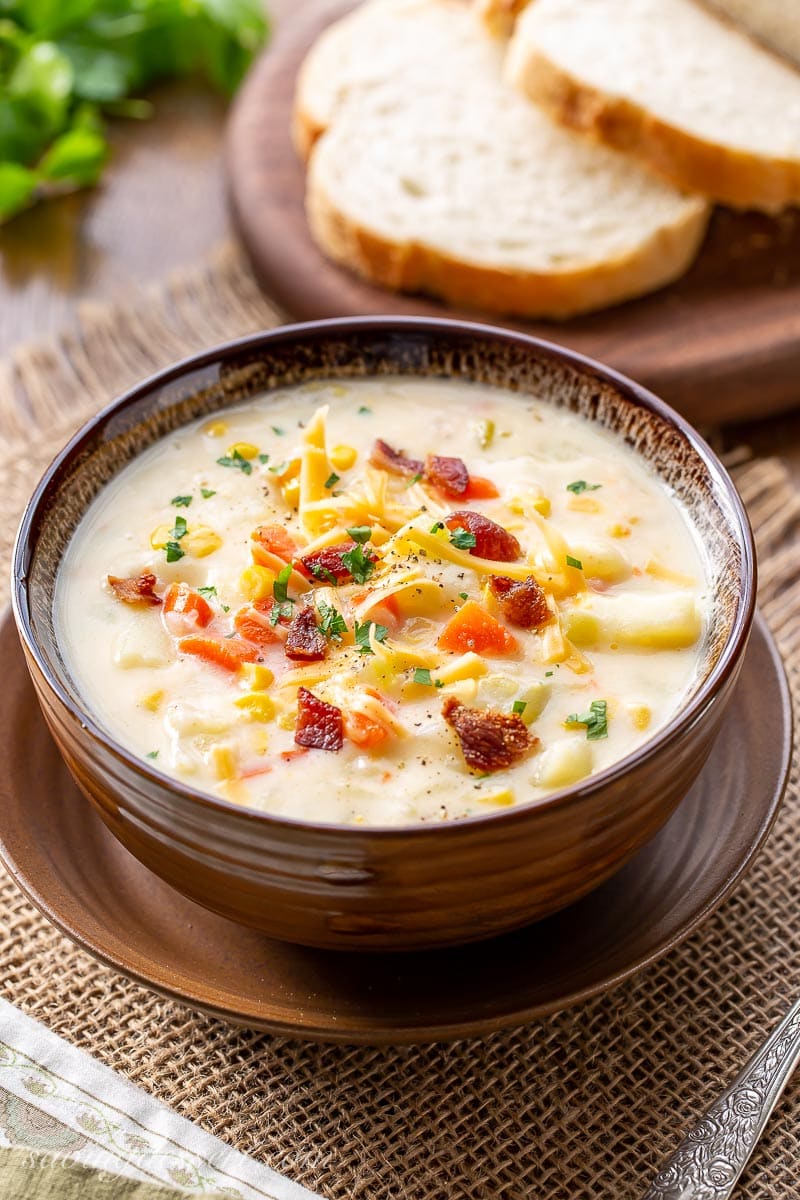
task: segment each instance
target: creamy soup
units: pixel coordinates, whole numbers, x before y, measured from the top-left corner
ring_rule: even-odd
[[[391,825],[462,818],[537,799],[608,766],[639,746],[673,715],[696,678],[707,610],[707,575],[689,521],[674,497],[619,439],[574,414],[493,388],[456,382],[396,378],[323,383],[271,393],[167,436],[124,469],[95,499],[67,548],[55,590],[57,631],[68,668],[92,712],[119,742],[163,772],[226,801],[286,816],[318,821]]]

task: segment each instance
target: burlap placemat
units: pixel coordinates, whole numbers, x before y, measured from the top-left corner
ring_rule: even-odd
[[[480,1040],[420,1048],[364,1049],[316,1046],[239,1030],[166,1002],[98,964],[59,935],[0,872],[0,950],[4,996],[235,1147],[331,1198],[519,1198],[636,1200],[659,1163],[800,991],[800,810],[796,762],[787,802],[765,850],[735,894],[693,937],[651,969],[601,998],[524,1028]],[[84,312],[78,329],[54,342],[25,349],[0,368],[0,490],[6,511],[0,535],[4,593],[12,526],[39,472],[70,431],[102,403],[149,371],[207,344],[274,323],[277,318],[230,247],[206,268],[126,307]],[[741,461],[735,472],[757,533],[761,565],[761,605],[786,655],[795,698],[800,688],[800,564],[797,552],[800,499],[779,461]],[[790,1085],[740,1187],[751,1200],[797,1195],[800,1084]]]

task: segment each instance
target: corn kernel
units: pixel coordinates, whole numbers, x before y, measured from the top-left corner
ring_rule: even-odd
[[[488,806],[500,808],[513,806],[515,799],[514,791],[510,788],[505,788],[492,794],[479,796],[480,803]]]
[[[208,423],[203,429],[203,433],[207,436],[217,438],[224,436],[227,432],[228,428],[227,423],[223,421],[217,420]]]
[[[609,527],[608,532],[611,537],[618,538],[625,538],[630,536],[631,530],[629,526],[620,523],[616,523]]]
[[[274,571],[261,565],[253,564],[242,571],[239,580],[239,586],[242,593],[248,600],[253,601],[272,595],[276,575]]]
[[[357,452],[354,447],[347,445],[338,445],[331,450],[328,455],[330,463],[337,470],[348,470],[355,464],[357,457]]]
[[[280,728],[289,731],[296,729],[296,714],[292,712],[287,711],[280,714],[277,719],[277,722]]]
[[[211,750],[211,762],[218,780],[231,780],[237,778],[238,772],[235,756],[231,746],[215,745]]]
[[[230,446],[227,451],[227,456],[232,458],[237,456],[244,459],[249,460],[256,458],[259,452],[258,447],[251,443],[245,442],[237,442]]]
[[[164,696],[163,690],[157,690],[141,698],[141,705],[149,711],[156,712],[159,708],[163,700]]]
[[[602,506],[598,500],[591,496],[583,495],[571,495],[566,505],[572,510],[585,513],[598,513],[602,511]]]
[[[252,691],[264,691],[274,682],[273,672],[267,667],[262,664],[254,663],[243,663],[239,670],[240,677]]]
[[[648,728],[651,718],[651,710],[647,705],[641,704],[632,704],[628,706],[628,710],[632,723],[637,730],[644,730]]]
[[[282,494],[287,505],[292,508],[298,508],[300,499],[300,483],[298,478],[288,480],[282,488]]]
[[[150,540],[151,549],[164,549],[169,541],[172,540],[171,530],[171,526],[164,524],[159,526],[151,533]]]
[[[275,716],[275,707],[270,697],[263,693],[253,692],[237,698],[234,702],[235,706],[248,714],[251,720],[266,722],[273,720]]]
[[[222,538],[216,532],[206,525],[198,525],[188,531],[181,541],[181,547],[187,553],[198,558],[206,557],[218,550],[223,545]]]

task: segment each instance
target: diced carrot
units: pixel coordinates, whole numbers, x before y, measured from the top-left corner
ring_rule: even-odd
[[[446,625],[437,643],[440,649],[461,653],[471,651],[481,654],[512,654],[518,647],[518,642],[505,626],[474,600],[467,600]]]
[[[254,607],[247,607],[240,610],[234,618],[234,625],[238,634],[243,638],[257,646],[265,646],[272,645],[283,640],[282,636],[277,631],[277,626],[272,626],[267,613],[262,613]]]
[[[219,640],[207,637],[189,636],[181,639],[178,643],[178,650],[182,653],[194,655],[211,664],[231,672],[236,672],[243,662],[254,662],[258,657],[258,648],[237,638]]]
[[[495,484],[489,479],[485,477],[470,475],[469,482],[462,498],[475,500],[486,499],[492,499],[499,496],[499,491]]]
[[[389,736],[390,731],[385,725],[357,711],[344,711],[343,716],[344,732],[347,737],[359,747],[367,749],[372,748],[383,743]]]
[[[253,543],[253,555],[256,560],[256,551],[260,549],[278,557],[286,562],[291,562],[298,552],[298,545],[283,525],[277,524],[268,524],[257,527],[251,536]]]
[[[163,597],[163,610],[167,623],[176,635],[180,633],[189,633],[196,629],[207,627],[214,617],[214,611],[204,598],[184,582],[171,584]]]

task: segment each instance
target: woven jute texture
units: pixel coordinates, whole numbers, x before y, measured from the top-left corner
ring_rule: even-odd
[[[600,998],[518,1030],[449,1045],[388,1049],[318,1046],[236,1029],[156,997],[107,969],[68,942],[0,874],[0,985],[6,998],[227,1142],[330,1198],[578,1200],[601,1197],[635,1200],[677,1140],[738,1069],[800,990],[800,809],[796,763],[787,800],[765,850],[733,896],[690,939],[650,969]],[[277,319],[234,250],[227,248],[203,270],[124,307],[83,313],[78,329],[57,341],[24,349],[0,369],[0,490],[4,503],[1,551],[4,581],[12,528],[36,476],[70,431],[91,412],[149,371],[213,342],[275,323]],[[734,470],[757,533],[761,566],[761,605],[785,655],[795,698],[800,690],[800,501],[781,463],[742,458]],[[796,1197],[800,1149],[800,1083],[790,1086],[740,1186],[750,1200]]]

